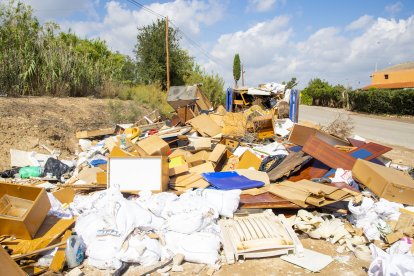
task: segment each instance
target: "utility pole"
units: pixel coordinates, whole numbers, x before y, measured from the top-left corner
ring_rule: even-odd
[[[166,65],[167,83],[167,91],[169,91],[170,86],[170,82],[169,65],[169,51],[168,34],[168,16],[166,16],[166,38],[165,36],[166,44]]]
[[[243,63],[241,66],[241,70],[242,76],[241,74],[242,82],[242,87],[244,87],[244,72],[245,74]]]

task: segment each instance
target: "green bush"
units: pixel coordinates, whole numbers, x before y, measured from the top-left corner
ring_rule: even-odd
[[[343,107],[344,103],[343,94],[346,89],[341,85],[332,86],[327,82],[321,80],[317,78],[310,81],[307,87],[302,91],[302,95],[305,97],[304,101],[308,103],[310,100],[312,105],[334,107]]]
[[[308,91],[302,91],[300,95],[300,103],[304,105],[312,105],[313,98],[306,92]]]
[[[374,89],[376,90],[360,91],[355,91],[349,92],[349,104],[352,111],[381,114],[413,115],[414,115],[414,89],[406,90],[392,90]]]

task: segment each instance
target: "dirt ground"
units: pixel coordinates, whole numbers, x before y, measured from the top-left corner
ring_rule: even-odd
[[[52,149],[61,150],[63,159],[73,154],[77,147],[77,140],[75,137],[75,131],[109,127],[113,126],[113,115],[109,108],[109,99],[81,98],[61,98],[39,97],[9,98],[0,97],[0,170],[10,169],[10,158],[9,151],[11,148],[42,153],[48,152],[39,145],[43,144]],[[131,103],[127,101],[123,101],[124,106]]]
[[[243,260],[231,265],[222,265],[220,269],[212,274],[219,276],[228,276],[233,275],[237,276],[270,275],[311,275],[315,273],[289,263],[277,257],[270,257],[268,258]],[[306,238],[301,240],[304,247],[330,256],[335,260],[317,274],[322,276],[325,275],[329,276],[334,275],[347,275],[351,276],[358,275],[366,275],[366,272],[369,267],[369,263],[358,259],[351,253],[344,253],[340,254],[336,252],[337,246],[323,240],[317,240]],[[208,276],[209,267],[205,265],[186,262],[182,266],[184,271],[179,273],[169,271],[170,275],[197,275]],[[131,266],[124,275],[128,276],[137,275],[141,275],[151,270],[152,267]],[[82,270],[86,275],[101,276],[107,276],[111,275],[111,271],[105,271],[94,269],[90,267],[83,267]],[[155,272],[150,275],[162,275],[161,273]]]

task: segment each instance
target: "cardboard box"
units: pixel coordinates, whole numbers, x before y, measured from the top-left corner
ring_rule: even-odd
[[[240,156],[239,160],[239,163],[238,163],[236,168],[239,169],[246,169],[253,168],[258,171],[262,161],[262,160],[249,150],[247,150]]]
[[[206,162],[208,159],[210,155],[210,153],[206,151],[199,151],[191,156],[187,157],[186,162],[192,166],[196,166]]]
[[[154,192],[159,192],[167,190],[169,179],[169,170],[167,157],[163,156],[147,156],[143,157],[109,157],[108,182],[109,186],[114,186],[119,187],[122,192],[137,193],[142,190],[150,190]]]
[[[170,148],[167,142],[166,143],[163,139],[156,135],[152,135],[138,142],[137,145],[142,155],[157,156],[167,156],[170,152]]]
[[[414,181],[411,177],[400,171],[369,162],[369,161],[358,159],[352,169],[353,176],[360,182],[371,190],[375,194],[380,197],[394,202],[411,205],[414,205]]]
[[[0,210],[0,235],[12,235],[18,238],[25,239],[32,239],[43,222],[51,206],[46,192],[43,188],[4,183],[0,183],[0,199],[3,198]]]

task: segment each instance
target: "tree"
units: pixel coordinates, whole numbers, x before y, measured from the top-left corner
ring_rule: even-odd
[[[235,54],[233,64],[233,75],[235,82],[235,87],[239,86],[237,84],[237,83],[240,78],[241,72],[241,67],[239,54]]]
[[[286,89],[291,89],[298,85],[296,77],[292,77],[290,81],[286,83]]]
[[[195,65],[191,73],[185,80],[186,84],[193,85],[199,83],[203,83],[201,88],[212,103],[214,107],[224,103],[225,98],[224,87],[224,81],[219,75],[215,74],[209,74],[202,70],[199,65]]]
[[[136,67],[138,80],[140,83],[149,84],[159,82],[165,91],[166,87],[166,62],[165,27],[165,20],[158,20],[156,22],[138,29],[137,42],[134,51],[137,62]],[[169,37],[168,41],[169,53],[170,77],[171,85],[184,85],[184,78],[190,74],[193,64],[193,60],[185,50],[181,49],[179,44],[180,38],[177,30],[169,27],[168,31]]]

